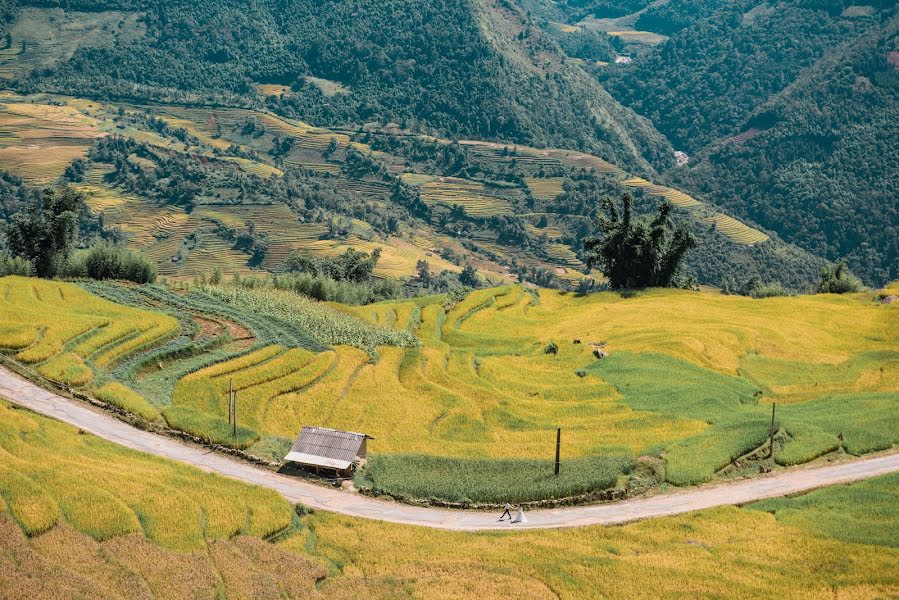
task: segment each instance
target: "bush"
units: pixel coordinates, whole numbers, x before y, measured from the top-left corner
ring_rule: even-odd
[[[27,277],[32,275],[32,266],[31,262],[24,258],[20,257],[12,257],[4,255],[0,257],[0,276],[14,275]]]
[[[108,244],[100,244],[73,257],[69,262],[66,269],[66,275],[73,277],[88,277],[92,279],[103,280],[109,279],[126,280],[141,284],[154,282],[156,278],[156,265],[141,254],[133,252],[121,247]]]
[[[496,459],[462,459],[420,455],[375,455],[370,460],[364,475],[365,483],[369,484],[374,492],[407,499],[421,499],[430,498],[447,502],[501,503],[510,502],[516,503],[548,499],[561,499],[610,488],[616,484],[619,476],[629,471],[633,463],[632,457],[625,455],[582,458],[562,461],[560,476],[554,476],[552,460]]]
[[[776,283],[761,284],[753,288],[749,291],[749,295],[753,298],[760,299],[765,298],[786,296],[789,295],[788,293],[780,283],[774,282]]]
[[[862,286],[861,281],[847,270],[844,261],[840,261],[835,265],[828,265],[823,268],[821,274],[821,279],[817,292],[820,293],[827,293],[840,294],[856,292],[860,290]]]

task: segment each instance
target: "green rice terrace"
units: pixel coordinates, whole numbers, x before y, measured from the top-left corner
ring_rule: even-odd
[[[433,296],[354,307],[312,301],[294,293],[259,285],[252,289],[231,285],[129,285],[101,282],[64,283],[10,276],[0,279],[0,342],[5,360],[34,377],[58,382],[120,409],[150,427],[171,427],[216,445],[231,447],[279,464],[303,425],[362,432],[370,435],[368,464],[356,474],[355,487],[368,493],[452,505],[574,501],[631,495],[667,485],[689,486],[844,454],[857,455],[887,449],[899,442],[899,307],[881,303],[876,292],[760,299],[676,290],[576,295],[559,291],[510,286],[474,291],[459,301]],[[238,390],[238,427],[229,424],[228,388]],[[562,431],[560,477],[552,475],[557,427]],[[772,404],[776,404],[773,457],[769,455]]]

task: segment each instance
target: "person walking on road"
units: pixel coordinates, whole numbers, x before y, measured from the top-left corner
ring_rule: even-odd
[[[504,511],[502,515],[498,521],[502,521],[508,516],[511,522],[512,518],[511,511],[512,506],[508,503],[507,502],[504,506]]]

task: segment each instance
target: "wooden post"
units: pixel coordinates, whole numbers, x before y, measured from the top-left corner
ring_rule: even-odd
[[[561,428],[557,428],[556,448],[555,459],[555,475],[558,476],[560,472],[560,450],[561,432]]]
[[[774,453],[774,437],[775,429],[774,431],[775,421],[775,415],[776,403],[772,403],[772,410],[770,431],[769,446],[769,453],[768,458],[772,458]]]
[[[228,404],[228,421],[230,425],[232,422],[232,414],[233,382],[233,378],[229,378]]]
[[[236,439],[237,425],[237,392],[236,389],[233,393],[233,421],[232,426],[233,424],[232,434]]]

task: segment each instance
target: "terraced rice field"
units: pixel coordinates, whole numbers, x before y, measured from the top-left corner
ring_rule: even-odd
[[[0,280],[0,347],[15,352],[14,357],[23,363],[45,365],[52,372],[68,373],[85,378],[80,360],[86,360],[99,367],[109,367],[131,354],[174,334],[178,329],[178,322],[169,316],[114,304],[96,297],[72,285],[33,279],[7,277]],[[65,351],[56,364],[47,363]]]
[[[784,595],[813,598],[834,594],[851,597],[891,597],[899,591],[894,565],[899,558],[895,543],[899,517],[899,477],[893,476],[740,507],[728,507],[614,527],[470,534],[355,519],[322,512],[297,518],[287,503],[274,493],[122,448],[46,418],[0,403],[0,574],[0,590],[39,589],[51,597],[163,597],[181,599],[216,597],[398,597],[450,599],[475,595],[481,598],[649,598],[681,594],[749,597]],[[276,530],[283,532],[270,543],[261,539]],[[835,556],[842,570],[833,575]]]
[[[113,43],[124,43],[145,34],[147,28],[139,21],[140,14],[115,11],[86,12],[53,10],[46,8],[24,7],[15,20],[4,29],[11,37],[11,47],[0,51],[0,78],[10,78],[27,73],[34,69],[46,68],[68,59],[80,48],[106,46]]]
[[[11,172],[36,185],[45,185],[58,179],[72,160],[86,156],[87,150],[94,140],[105,135],[99,128],[97,121],[71,107],[21,102],[7,102],[0,105],[0,168]]]
[[[535,198],[545,201],[551,201],[563,193],[562,184],[565,178],[559,177],[545,177],[543,178],[525,178],[526,184]]]
[[[769,238],[769,236],[727,215],[720,214],[716,214],[712,216],[705,218],[704,222],[714,225],[716,230],[733,241],[740,244],[751,245],[766,242]]]
[[[497,194],[490,193],[484,185],[478,182],[455,178],[442,177],[433,181],[424,183],[420,187],[422,200],[429,204],[440,204],[450,207],[458,205],[465,209],[466,214],[478,217],[513,215],[513,209],[508,200]]]
[[[560,264],[571,267],[580,268],[584,266],[571,247],[565,244],[552,243],[547,245],[547,252],[554,261]]]
[[[162,411],[169,423],[198,435],[245,447],[258,441],[269,448],[283,446],[303,424],[366,432],[377,439],[370,450],[383,458],[372,467],[375,485],[388,492],[406,484],[393,478],[416,472],[403,466],[428,457],[458,471],[471,459],[539,460],[550,456],[556,426],[564,429],[566,461],[589,457],[608,460],[666,450],[666,479],[677,486],[704,482],[767,439],[770,402],[778,402],[778,464],[802,463],[838,448],[840,432],[844,451],[859,454],[899,443],[899,325],[894,306],[881,305],[868,295],[753,299],[683,291],[649,291],[627,298],[608,293],[577,297],[561,292],[507,287],[477,291],[454,305],[441,296],[358,307],[333,307],[380,326],[417,335],[421,346],[371,346],[368,353],[340,342],[325,352],[270,346],[257,354],[191,374],[176,385],[172,405]],[[65,284],[5,278],[1,343],[24,362],[37,364],[49,376],[69,379],[73,385],[88,385],[91,368],[111,366],[132,351],[172,334],[177,325],[171,317],[112,305]],[[223,389],[227,372],[241,385],[242,434],[230,443]],[[250,290],[259,313],[290,321],[298,313],[284,304],[292,294]],[[72,293],[84,311],[71,314]],[[600,361],[593,355],[598,347],[610,355]]]
[[[681,191],[663,186],[652,185],[644,188],[647,193],[662,197],[674,206],[685,209],[692,209],[702,206],[700,202],[691,196]]]

